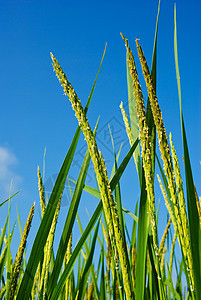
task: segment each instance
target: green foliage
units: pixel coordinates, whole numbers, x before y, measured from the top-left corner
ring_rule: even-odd
[[[181,103],[181,94],[177,46],[176,6],[175,10],[175,20],[174,43],[176,72],[179,98],[186,184],[186,194],[183,187],[180,169],[172,137],[170,135],[170,147],[156,93],[157,47],[157,37],[160,6],[159,2],[154,42],[151,74],[143,52],[137,39],[136,44],[139,58],[148,92],[147,106],[144,100],[137,73],[135,59],[126,38],[122,36],[126,44],[126,60],[129,112],[128,117],[121,102],[120,106],[131,148],[119,164],[121,148],[117,152],[111,135],[114,157],[114,165],[109,179],[104,160],[96,142],[97,124],[93,134],[86,115],[90,104],[106,50],[105,48],[98,72],[96,77],[85,109],[55,57],[51,54],[54,69],[60,82],[71,102],[79,124],[60,170],[49,199],[45,199],[44,172],[42,178],[38,167],[39,194],[41,209],[41,221],[28,258],[25,249],[34,212],[34,203],[32,206],[23,233],[19,213],[17,212],[21,238],[15,260],[11,254],[11,248],[15,225],[10,229],[10,201],[17,193],[2,202],[0,206],[8,202],[8,212],[0,237],[0,299],[58,299],[62,300],[75,299],[201,299],[201,209],[193,177]],[[58,245],[53,248],[57,221],[60,210],[60,202],[79,139],[82,130],[88,146],[73,193],[71,187],[72,179],[68,180],[72,198]],[[126,196],[121,191],[121,179],[132,156],[134,157],[135,165],[139,180],[140,199],[129,199],[133,204],[133,211],[129,211],[121,205]],[[160,172],[157,176],[167,209],[167,224],[159,245],[158,237],[159,215],[155,208],[155,161]],[[99,202],[84,230],[77,211],[84,191],[97,198]],[[93,163],[97,182],[97,188],[86,185],[85,181],[91,159]],[[80,237],[74,248],[72,241],[76,216],[80,230]],[[132,222],[132,233],[128,230],[126,221],[129,216]],[[157,145],[161,152],[162,162],[156,154]]]

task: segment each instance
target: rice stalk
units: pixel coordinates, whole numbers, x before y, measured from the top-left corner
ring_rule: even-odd
[[[1,254],[0,260],[0,264],[2,267],[2,263],[3,265],[6,257],[8,245],[7,240],[5,243],[5,246]]]
[[[172,222],[172,220],[170,217],[168,221],[162,237],[159,248],[159,260],[161,260],[163,251],[165,246],[165,241],[169,231],[170,226]]]
[[[27,238],[31,227],[31,223],[33,218],[35,205],[35,202],[34,202],[30,210],[30,212],[26,223],[24,229],[20,243],[15,259],[13,268],[9,285],[8,293],[6,297],[6,299],[13,299],[16,291],[18,279],[20,273],[21,265],[23,258],[24,251],[26,246]]]
[[[43,219],[43,214],[44,216],[46,206],[45,199],[44,187],[42,177],[41,175],[39,165],[37,170],[38,182],[39,196],[40,200],[41,216]],[[38,295],[40,294],[40,290],[41,288],[39,282],[41,282],[41,273],[40,275],[41,269],[41,263],[39,262],[34,278],[33,287],[32,286],[31,297],[33,299],[35,299],[37,293]]]
[[[71,233],[68,243],[68,244],[65,257],[64,264],[64,270],[69,260],[72,255],[72,233]],[[71,278],[73,276],[70,275],[67,280],[64,288],[65,290],[65,299],[68,299],[68,296],[70,300],[72,297]]]
[[[177,235],[175,231],[175,233],[172,241],[171,249],[170,258],[170,265],[169,266],[170,274],[172,274],[173,259],[174,254],[174,250],[176,242]]]
[[[131,251],[131,269],[132,279],[134,291],[135,294],[136,288],[136,270],[137,256],[136,243],[132,246]]]
[[[175,230],[177,230],[177,225],[174,212],[169,202],[168,197],[166,193],[165,189],[162,183],[160,176],[157,173],[157,176],[160,188],[163,195],[164,201],[165,199],[165,204],[170,215],[173,225]]]
[[[39,192],[40,202],[41,210],[42,218],[45,212],[46,205],[45,201],[45,197],[44,188],[41,175],[39,165],[38,167],[38,174],[37,172],[38,178],[38,184]]]
[[[188,264],[190,270],[189,270],[191,278],[191,282],[193,282],[193,278],[192,267],[193,269],[192,262],[192,255],[190,241],[190,235],[188,222],[186,206],[184,197],[183,184],[179,165],[178,160],[176,153],[176,151],[172,141],[172,136],[170,133],[170,141],[174,171],[175,178],[177,189],[178,195],[178,199],[180,212],[184,236],[183,250],[185,255],[187,256]]]
[[[165,245],[162,249],[161,257],[160,264],[161,270],[162,278],[165,277],[165,258],[166,248]]]
[[[85,298],[86,300],[90,300],[95,299],[94,296],[94,285],[93,280],[92,280],[89,285],[88,289],[85,294]]]
[[[107,289],[109,300],[111,300],[111,296],[110,279],[110,274],[111,258],[112,253],[110,237],[109,232],[107,234],[106,244],[107,242],[107,253],[106,260],[107,264],[106,273],[106,281]]]
[[[127,133],[127,135],[129,139],[130,144],[132,147],[133,143],[133,138],[131,129],[127,114],[126,113],[123,106],[123,102],[121,102],[119,107],[120,107],[123,118],[124,124],[125,124],[125,128]],[[134,158],[136,166],[137,166],[137,161],[136,163],[135,155]]]
[[[185,246],[185,234],[183,230],[182,221],[179,204],[177,193],[176,184],[174,177],[174,172],[172,159],[168,142],[168,140],[165,128],[162,117],[161,109],[160,109],[153,85],[152,79],[150,75],[149,69],[143,52],[141,47],[136,39],[136,43],[139,59],[141,64],[144,77],[146,84],[151,106],[153,116],[157,131],[158,137],[159,147],[161,154],[161,158],[162,156],[164,170],[168,181],[168,187],[170,191],[171,197],[170,201],[172,201],[174,208],[175,219],[178,226],[177,225],[179,236],[179,241],[180,241],[184,256],[187,267],[187,271],[190,272],[191,282],[192,287],[194,287],[193,276],[191,269],[191,264],[189,261]],[[176,227],[175,230],[176,232]]]
[[[150,149],[152,149],[150,134],[149,128],[147,122],[144,102],[141,87],[139,81],[134,59],[133,55],[128,43],[128,40],[121,34],[122,37],[125,42],[126,47],[127,51],[128,63],[132,80],[133,87],[133,91],[136,102],[136,106],[138,122],[139,132],[139,137],[141,141],[142,154],[143,165],[145,173],[145,179],[149,202],[149,212],[151,220],[151,225],[153,237],[153,241],[155,252],[158,253],[157,227],[156,224],[155,202],[154,187],[153,183],[154,179],[153,177],[152,162],[152,154]]]
[[[109,234],[107,226],[105,227],[102,220],[100,219],[101,226],[104,237],[104,238],[107,244],[108,234]]]
[[[85,112],[78,97],[73,88],[71,84],[67,79],[58,62],[51,52],[51,57],[53,62],[53,66],[57,76],[60,82],[64,89],[64,93],[68,96],[74,110],[79,123],[79,125],[85,137],[88,147],[89,152],[92,160],[102,198],[103,206],[108,224],[113,244],[116,243],[120,259],[121,266],[125,290],[127,299],[132,299],[132,290],[130,278],[130,272],[126,254],[126,250],[124,247],[124,242],[122,236],[118,215],[114,201],[112,192],[110,186],[106,168],[105,163],[101,154],[98,150],[95,138],[91,129]]]
[[[57,221],[60,209],[61,197],[60,198],[56,208],[55,213],[51,226],[50,230],[45,247],[44,248],[44,257],[41,274],[39,290],[40,290],[39,295],[39,299],[43,299],[45,300],[47,296],[48,281],[50,264],[52,252],[55,232]]]
[[[100,218],[100,222],[102,226],[102,230],[106,243],[107,247],[106,254],[106,276],[105,274],[106,282],[106,291],[108,294],[109,299],[111,299],[111,295],[110,280],[110,269],[112,265],[112,247],[111,243],[110,236],[107,225],[106,224],[106,229],[105,227],[101,219]],[[112,267],[113,277],[114,275],[114,271]]]
[[[143,52],[138,42],[138,40],[136,40],[137,49],[139,58],[142,68],[144,77],[147,87],[148,94],[150,101],[152,112],[157,130],[158,136],[159,148],[161,152],[161,156],[163,161],[164,166],[164,170],[168,180],[168,185],[171,195],[172,199],[171,199],[174,204],[178,203],[177,202],[176,183],[175,185],[173,167],[168,141],[168,140],[165,128],[163,122],[162,115],[158,102],[155,92],[147,63]]]

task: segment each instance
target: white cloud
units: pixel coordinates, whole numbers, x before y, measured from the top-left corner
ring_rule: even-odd
[[[13,172],[13,166],[17,164],[18,161],[15,155],[12,151],[5,147],[0,146],[0,192],[1,196],[5,197],[9,196],[10,189],[12,181],[12,185],[11,192],[12,193],[16,192],[20,188],[17,186],[21,183],[22,179],[14,170]]]

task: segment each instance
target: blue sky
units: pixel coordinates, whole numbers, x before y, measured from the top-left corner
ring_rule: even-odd
[[[127,102],[126,70],[125,63],[125,47],[120,35],[121,31],[128,39],[137,61],[135,45],[135,39],[139,38],[149,64],[151,64],[158,1],[64,1],[0,0],[0,23],[1,40],[0,75],[1,86],[0,93],[1,102],[0,117],[1,134],[0,143],[0,192],[1,202],[8,196],[11,179],[13,179],[12,192],[23,189],[13,201],[11,215],[14,223],[16,216],[16,205],[18,205],[23,227],[32,203],[36,201],[36,214],[33,225],[32,237],[39,223],[38,214],[39,200],[37,182],[37,166],[43,167],[43,154],[46,146],[46,156],[45,179],[47,189],[51,189],[53,180],[60,168],[77,126],[77,122],[68,99],[64,95],[53,70],[49,53],[52,52],[59,61],[82,102],[85,105],[98,69],[104,48],[107,41],[107,51],[88,114],[91,126],[94,127],[97,119],[100,114],[99,131],[97,135],[99,145],[106,160],[109,169],[111,169],[113,158],[111,152],[112,146],[108,138],[108,122],[113,130],[117,151],[121,141],[125,141],[120,160],[129,148],[123,127],[119,106],[120,102]],[[193,169],[198,190],[200,195],[201,158],[200,154],[201,74],[201,62],[200,58],[201,48],[200,30],[201,26],[201,1],[186,1],[176,1],[177,8],[178,46],[183,108]],[[158,34],[157,93],[168,135],[171,130],[178,155],[182,166],[182,154],[178,98],[175,72],[173,35],[174,31],[174,1],[162,1]],[[125,175],[122,179],[122,190],[127,197],[123,200],[124,206],[134,211],[135,202],[140,193],[133,161],[129,165]],[[81,138],[70,175],[76,179],[85,146],[83,136]],[[98,201],[84,195],[81,205],[83,220],[87,221],[87,215],[83,210],[87,209],[91,214]],[[68,206],[68,191],[66,191],[66,202],[61,209],[61,219],[65,217]],[[1,208],[1,226],[6,216],[7,205]],[[93,180],[93,168],[91,167],[87,181],[89,185]],[[161,194],[157,197],[163,202]],[[141,77],[141,68],[137,70]],[[143,90],[145,83],[141,80]]]

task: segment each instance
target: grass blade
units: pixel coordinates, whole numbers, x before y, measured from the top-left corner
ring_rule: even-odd
[[[95,272],[93,264],[91,267],[91,275],[94,288],[96,295],[96,299],[98,300],[100,299],[99,294],[99,292],[97,284]],[[77,213],[77,218],[81,234],[82,236],[83,232],[83,231],[80,219]],[[85,250],[88,256],[89,256],[89,249],[87,244],[85,241],[84,247],[85,245]]]
[[[7,255],[6,270],[6,274],[7,278],[6,283],[6,295],[8,294],[9,290],[10,281],[11,277],[11,260],[12,260],[10,248],[11,242],[10,225],[10,215],[9,215],[11,205],[10,202],[10,198],[9,196],[8,209],[8,216],[9,214],[8,222],[8,230],[7,245],[8,243],[7,251]],[[10,189],[11,191],[12,181],[11,183]],[[14,232],[14,228],[13,226],[13,230]]]
[[[0,208],[2,206],[16,195],[22,190],[20,190],[18,191],[7,199],[5,200],[1,203],[0,204]]]
[[[83,234],[77,244],[68,263],[57,284],[54,290],[53,291],[52,296],[49,296],[49,299],[52,300],[57,300],[61,290],[62,290],[63,287],[67,278],[71,272],[73,268],[73,266],[83,245],[86,240],[86,239],[91,231],[91,226],[97,221],[99,214],[100,206],[102,206],[102,203],[101,200],[95,211]]]
[[[8,223],[10,211],[9,209],[7,216],[4,226],[1,233],[0,242],[0,252],[1,254],[3,243],[3,242],[6,230]]]
[[[86,263],[82,276],[79,286],[79,289],[78,300],[81,300],[82,298],[82,292],[85,285],[87,279],[87,275],[91,266],[94,252],[95,248],[95,246],[97,238],[98,230],[100,222],[100,220],[99,220],[95,231],[91,247],[89,255],[87,259]]]
[[[201,268],[200,264],[201,260],[201,232],[200,227],[199,216],[196,203],[196,199],[194,182],[193,177],[190,160],[188,147],[183,116],[182,110],[181,97],[181,90],[179,68],[178,60],[177,41],[177,33],[176,10],[176,6],[175,4],[174,15],[174,47],[175,61],[177,81],[180,110],[181,125],[182,135],[184,154],[184,159],[186,179],[187,196],[188,210],[189,219],[190,235],[192,254],[193,262],[193,269],[195,285],[195,294],[197,299],[201,299],[201,274],[200,272]]]
[[[106,285],[104,273],[104,256],[103,251],[104,251],[102,247],[101,253],[102,263],[101,274],[101,278],[100,291],[101,299],[104,300],[106,299],[106,294],[105,289]]]
[[[137,276],[136,277],[136,299],[144,299],[145,282],[146,266],[147,241],[148,236],[149,224],[148,203],[148,199],[145,184],[144,169],[143,169],[142,173],[141,192],[140,200],[139,215],[138,223],[137,244],[137,253],[136,272]]]
[[[62,267],[63,261],[67,247],[68,242],[72,229],[76,215],[78,207],[82,193],[84,184],[86,177],[89,165],[90,159],[90,155],[88,150],[87,150],[80,172],[78,180],[75,189],[68,213],[62,234],[59,245],[53,270],[51,276],[49,280],[49,285],[48,294],[51,294],[55,286],[60,273]],[[97,122],[95,130],[95,133],[98,125],[98,122]]]

